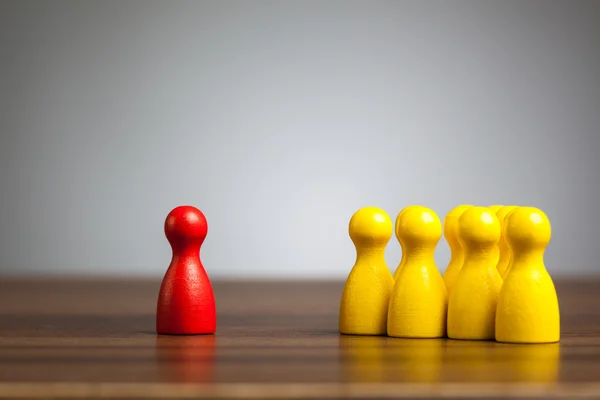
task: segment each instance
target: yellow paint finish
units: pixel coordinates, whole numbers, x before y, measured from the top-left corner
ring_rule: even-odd
[[[495,318],[498,296],[502,286],[502,279],[496,268],[498,257],[497,244],[501,234],[501,226],[495,214],[485,207],[471,207],[462,214],[458,222],[459,237],[465,249],[465,261],[457,278],[449,298],[448,313],[448,337],[455,339],[486,340],[495,338]]]
[[[504,206],[502,205],[491,205],[487,208],[494,214],[495,214]]]
[[[447,291],[442,277],[435,264],[434,255],[434,250],[442,235],[442,225],[437,215],[430,209],[420,206],[414,206],[399,214],[396,225],[396,235],[404,243],[406,254],[406,260],[395,282],[390,298],[387,329],[388,336],[412,338],[431,338],[444,337],[446,332],[447,298]]]
[[[551,225],[544,212],[534,207],[518,207],[507,218],[505,223],[506,229],[506,239],[513,252],[513,259],[512,266],[507,276],[500,294],[497,311],[496,322],[496,340],[501,342],[518,343],[551,343],[560,341],[560,318],[558,298],[553,282],[545,267],[543,257],[551,237]]]
[[[507,277],[511,269],[514,262],[514,258],[512,249],[510,245],[506,239],[506,235],[507,234],[503,233],[505,237],[506,243],[508,247],[509,251],[509,256],[506,268],[505,268],[503,273],[501,273],[503,280]],[[505,233],[506,229],[506,224],[509,217],[515,210],[519,208],[520,207],[515,207],[514,209],[510,210],[504,218],[504,220],[502,223],[502,229]]]
[[[464,211],[473,205],[459,205],[450,211],[446,216],[444,220],[444,236],[447,242],[451,252],[451,257],[448,265],[444,273],[443,278],[449,295],[464,262],[464,249],[459,240],[458,235],[458,220]]]
[[[499,260],[496,267],[502,278],[505,278],[507,269],[510,262],[511,256],[511,251],[505,237],[505,217],[517,207],[515,206],[503,206],[495,213],[501,225],[501,236],[498,243],[499,250],[500,254],[499,256]]]
[[[385,335],[387,331],[387,316],[389,301],[389,297],[393,287],[394,279],[385,261],[384,254],[385,248],[392,235],[392,221],[384,211],[375,207],[360,208],[352,217],[349,226],[349,234],[356,248],[357,256],[356,261],[348,277],[342,294],[339,319],[339,329],[341,334],[370,335]]]
[[[398,237],[396,233],[396,237],[400,245],[401,249],[401,260],[399,264],[394,273],[394,279],[397,279],[400,271],[406,260],[406,252],[404,243],[402,242],[402,238]],[[401,210],[397,217],[395,226],[396,225],[395,231],[397,234],[398,228],[397,230],[397,226],[400,220],[401,215],[408,210],[416,206],[412,206],[408,206]]]

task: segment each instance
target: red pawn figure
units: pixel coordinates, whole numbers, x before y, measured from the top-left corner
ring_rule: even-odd
[[[165,233],[173,251],[172,260],[162,282],[158,298],[156,328],[158,334],[213,334],[216,329],[216,309],[212,286],[200,259],[200,248],[206,237],[208,228],[206,219],[203,213],[195,207],[189,206],[179,206],[172,210],[167,217],[165,223]]]

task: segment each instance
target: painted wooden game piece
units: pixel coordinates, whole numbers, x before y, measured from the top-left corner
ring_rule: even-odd
[[[553,282],[545,267],[544,260],[544,253],[551,239],[551,225],[544,212],[534,207],[519,207],[509,214],[505,223],[506,227],[506,238],[513,252],[513,261],[511,270],[507,276],[499,296],[496,318],[496,340],[500,342],[517,343],[551,343],[560,341],[560,316],[558,299]]]
[[[195,207],[189,206],[179,206],[172,210],[167,216],[164,227],[165,234],[172,248],[172,259],[161,284],[157,305],[156,328],[158,334],[213,334],[216,329],[216,309],[212,286],[200,258],[200,249],[206,237],[208,228],[206,219],[203,213]]]
[[[406,260],[395,283],[390,297],[387,326],[388,336],[411,338],[433,338],[444,337],[446,333],[447,299],[447,291],[442,277],[435,264],[434,255],[435,248],[442,235],[442,226],[440,220],[433,210],[421,206],[415,206],[399,214],[396,226],[396,235],[405,244]]]
[[[496,268],[498,260],[497,244],[501,234],[500,224],[496,216],[486,207],[471,207],[462,214],[458,222],[458,231],[461,242],[465,248],[465,260],[451,292],[449,297],[448,312],[448,337],[454,339],[487,340],[495,338],[495,316],[498,297],[502,284],[502,279]]]
[[[495,214],[497,213],[499,209],[503,207],[503,205],[491,205],[487,207],[491,212]]]
[[[394,279],[386,263],[384,256],[385,248],[392,235],[392,221],[384,211],[375,207],[363,207],[353,215],[349,224],[349,235],[355,246],[357,255],[355,263],[348,277],[343,290],[340,306],[339,323],[340,334],[371,335],[385,335],[387,331],[387,318],[389,299],[394,283]]]
[[[401,210],[396,219],[395,227],[396,236],[401,248],[401,260],[399,264],[394,273],[394,279],[398,279],[397,278],[402,267],[405,262],[406,258],[406,255],[405,246],[402,241],[402,238],[398,237],[397,235],[398,229],[397,231],[397,226],[400,219],[400,216],[405,212],[416,206],[408,206]]]
[[[451,256],[449,263],[443,275],[443,278],[449,295],[464,261],[464,249],[459,240],[458,233],[458,220],[464,211],[473,205],[459,205],[450,211],[446,216],[444,220],[444,236],[450,248]]]
[[[503,274],[501,274],[501,275],[504,281],[507,276],[512,268],[512,267],[514,260],[512,249],[505,237],[506,244],[509,250],[509,255],[507,265],[505,269]],[[502,223],[502,230],[505,232],[506,228],[505,226],[509,216],[518,208],[518,206],[508,212],[504,219]]]
[[[505,226],[504,222],[507,215],[517,207],[515,206],[503,206],[495,213],[500,223],[501,227],[501,236],[498,243],[499,253],[499,260],[497,264],[497,269],[503,279],[505,278],[508,266],[510,262],[511,256],[511,249],[506,241],[505,234]]]

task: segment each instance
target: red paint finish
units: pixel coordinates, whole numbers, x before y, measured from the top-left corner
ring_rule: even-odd
[[[216,310],[213,290],[208,276],[201,262],[200,255],[200,248],[206,237],[208,229],[206,219],[203,213],[195,207],[189,206],[179,206],[172,210],[167,217],[164,226],[165,234],[173,250],[172,260],[162,282],[158,298],[156,328],[158,334],[213,334],[216,329]]]

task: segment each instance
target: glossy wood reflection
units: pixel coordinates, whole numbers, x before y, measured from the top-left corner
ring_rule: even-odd
[[[337,315],[343,282],[214,282],[218,316],[216,336],[161,336],[154,333],[156,295],[160,281],[4,281],[0,282],[0,398],[40,397],[185,398],[338,398],[342,397],[373,398],[475,397],[480,398],[600,398],[600,282],[556,282],[561,304],[562,339],[560,343],[540,345],[517,345],[483,341],[465,341],[442,339],[410,339],[338,335]]]
[[[161,379],[168,381],[183,383],[204,383],[214,381],[215,351],[216,338],[212,335],[203,335],[201,336],[189,336],[171,337],[157,336],[156,341],[156,363]]]

